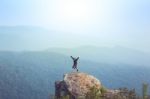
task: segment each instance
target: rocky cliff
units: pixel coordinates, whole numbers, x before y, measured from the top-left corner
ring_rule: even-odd
[[[59,97],[62,96],[66,95],[68,94],[72,96],[72,98],[81,97],[85,97],[86,93],[89,92],[92,87],[95,87],[99,89],[102,87],[101,83],[98,79],[91,75],[85,73],[79,72],[74,72],[70,73],[64,74],[63,80],[61,81],[56,81],[55,84],[55,95]]]
[[[68,73],[64,74],[63,79],[63,80],[55,82],[55,93],[56,99],[64,99],[63,96],[69,96],[69,98],[64,98],[67,99],[102,99],[100,98],[105,99],[139,99],[137,98],[136,97],[135,90],[127,90],[126,88],[124,89],[115,90],[109,89],[104,88],[99,80],[93,76],[85,73],[79,72],[70,72],[72,73]]]

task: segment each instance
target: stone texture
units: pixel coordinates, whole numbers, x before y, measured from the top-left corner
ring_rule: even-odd
[[[87,93],[88,92],[89,92],[92,87],[95,87],[102,90],[104,88],[101,84],[101,83],[98,79],[91,75],[85,73],[79,72],[74,72],[70,73],[64,74],[63,80],[61,81],[56,81],[55,84],[55,95],[57,98],[58,99],[62,99],[59,97],[69,95],[69,99],[80,99],[78,98],[86,99],[85,96]],[[125,89],[114,90],[110,89],[105,89],[106,92],[102,93],[100,97],[104,99],[116,99],[119,95],[120,99],[128,99],[129,96],[133,98],[131,99],[138,99],[134,97],[136,97],[135,90],[128,91],[125,87]]]
[[[113,90],[107,89],[107,91],[104,95],[105,98],[107,99],[111,99],[116,96],[116,95],[120,93],[120,90]]]
[[[91,75],[89,75],[85,73],[74,72],[74,73],[65,74],[64,77],[64,81],[67,86],[68,91],[74,96],[83,96],[88,92],[91,87],[95,86],[96,88],[100,88],[101,86],[101,85],[100,81],[93,76]]]
[[[63,81],[59,82],[55,82],[55,89],[57,88],[55,95],[57,94],[57,95],[61,96],[61,91],[62,93],[63,91],[62,97],[65,92],[66,95],[66,91],[69,95],[70,94],[74,97],[84,97],[86,93],[90,90],[91,87],[95,86],[97,88],[101,88],[101,84],[100,81],[93,76],[85,73],[79,72],[71,72],[73,73],[68,73],[64,75]],[[58,94],[59,92],[60,94]]]

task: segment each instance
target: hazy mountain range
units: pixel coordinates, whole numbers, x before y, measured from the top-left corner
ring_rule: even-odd
[[[80,39],[81,38],[76,39],[76,37],[71,36],[71,34],[64,35],[67,34],[62,32],[62,33],[54,31],[50,31],[44,28],[31,26],[0,26],[0,50],[3,51],[11,51],[38,50],[43,50],[50,51],[63,54],[68,56],[69,55],[77,56],[81,56],[82,59],[90,60],[92,61],[106,63],[120,63],[136,65],[141,66],[149,66],[150,62],[149,60],[150,58],[150,53],[137,50],[134,49],[121,46],[107,47],[88,46],[75,47],[71,47],[77,44],[79,41],[81,44],[82,46],[82,42],[80,42]],[[70,46],[70,48],[65,48],[66,46]]]
[[[150,56],[150,54],[148,53],[143,52],[136,50],[132,49],[119,46],[111,47],[112,48],[108,47],[103,47],[87,46],[82,46],[82,47],[66,49],[64,48],[51,48],[47,50],[47,51],[60,53],[68,56],[71,55],[75,56],[79,56],[84,59],[89,60],[96,62],[105,63],[117,64],[120,63],[133,65],[140,66],[150,66],[150,60],[149,62]]]
[[[112,39],[109,35],[105,35],[104,33],[99,33],[101,36],[100,35],[98,36],[94,34],[99,34],[93,31],[93,35],[92,36],[87,33],[81,33],[64,32],[57,30],[50,30],[45,28],[33,26],[0,26],[0,50],[12,50],[16,51],[29,50],[42,50],[47,49],[53,47],[68,48],[72,48],[76,47],[89,45],[102,47],[105,46],[110,47],[115,46],[119,46],[124,48],[137,49],[143,52],[143,51],[147,50],[150,54],[150,52],[148,51],[149,47],[148,41],[142,45],[141,44],[140,42],[144,42],[148,39],[143,40],[139,39],[136,39],[137,41],[135,45],[134,43],[133,45],[131,37],[129,41],[127,37],[123,38],[127,41],[121,41],[119,37],[119,35],[112,35],[116,37],[114,39],[112,36]],[[103,38],[104,35],[107,37]],[[136,40],[134,39],[133,39],[134,42]],[[139,47],[136,46],[138,45]],[[118,39],[120,40],[117,40]]]
[[[11,52],[5,51],[7,52],[0,52],[0,98],[3,99],[48,99],[48,98],[50,94],[54,94],[54,82],[57,80],[61,80],[63,76],[64,73],[70,72],[74,71],[71,68],[72,64],[72,60],[71,60],[70,56],[67,56],[60,54],[52,52],[43,51],[39,52]],[[102,63],[94,62],[89,60],[85,60],[81,57],[80,56],[79,65],[79,71],[88,73],[93,75],[97,77],[102,83],[102,84],[108,88],[114,88],[116,89],[121,87],[136,88],[136,89],[138,93],[141,91],[142,83],[150,83],[149,74],[150,76],[150,67],[135,66],[131,65],[123,64],[114,64]]]
[[[70,57],[71,55],[76,57],[80,56],[79,65],[79,71],[88,73],[93,75],[97,77],[102,83],[102,84],[108,88],[119,88],[121,87],[136,88],[138,93],[141,91],[142,83],[146,83],[150,84],[150,78],[149,80],[150,70],[150,55],[148,52],[144,52],[137,50],[120,46],[108,47],[84,46],[68,48],[62,47],[68,45],[66,46],[76,45],[76,43],[80,43],[80,39],[78,40],[77,38],[70,35],[63,35],[66,33],[59,33],[54,31],[50,31],[46,29],[37,27],[28,27],[24,26],[8,27],[2,27],[1,25],[0,30],[0,89],[0,99],[47,99],[50,94],[54,94],[54,82],[57,80],[61,80],[64,73],[72,71],[72,61]]]
[[[16,51],[17,49],[17,51],[24,50],[33,50],[37,49],[40,50],[44,48],[46,47],[44,46],[48,46],[48,43],[50,44],[50,45],[53,43],[49,43],[49,42],[54,42],[52,41],[56,38],[53,37],[56,37],[52,35],[55,35],[53,31],[49,31],[46,29],[38,27],[24,26],[1,26],[0,29],[0,50],[10,50],[8,51],[12,50]],[[54,38],[53,40],[52,38],[53,38]]]
[[[76,37],[78,36],[73,36],[72,33],[63,32],[57,31],[51,31],[47,29],[39,27],[31,26],[0,26],[0,50],[5,50],[9,51],[11,50],[15,51],[30,50],[42,50],[46,49],[50,47],[69,47],[75,46],[82,45],[82,43],[86,43],[84,42],[86,41],[82,42],[84,40],[81,38]]]

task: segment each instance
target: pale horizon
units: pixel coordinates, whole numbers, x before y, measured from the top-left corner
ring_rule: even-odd
[[[0,11],[1,15],[0,18],[0,50],[7,49],[20,49],[20,48],[24,50],[29,49],[36,49],[36,50],[49,48],[50,47],[75,47],[88,45],[95,46],[121,46],[146,52],[150,52],[150,44],[149,46],[150,40],[150,15],[149,11],[150,9],[150,0],[127,0],[123,1],[111,0],[104,1],[104,0],[48,0],[19,0],[21,1],[13,0],[6,0],[0,2]],[[18,32],[20,26],[25,27],[29,27],[35,28],[32,30],[28,33],[22,33]],[[6,31],[1,28],[4,27],[11,27],[13,28],[18,27],[18,31],[16,28],[15,32],[9,31],[9,35],[6,35]],[[40,29],[40,33],[36,32]],[[25,29],[22,32],[26,32]],[[31,34],[30,32],[35,32]]]

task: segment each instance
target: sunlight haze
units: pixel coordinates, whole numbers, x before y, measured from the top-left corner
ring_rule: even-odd
[[[37,33],[37,41],[33,40],[33,42],[38,42],[34,44],[34,45],[38,45],[38,48],[44,49],[55,46],[58,47],[62,46],[67,47],[74,47],[83,45],[106,46],[122,46],[140,50],[148,52],[150,51],[150,20],[150,0],[18,0],[0,0],[0,14],[1,12],[0,21],[0,27],[6,26],[11,27],[19,26],[36,27],[40,27],[44,29],[49,31],[50,35],[55,35],[55,37],[61,39],[54,39],[55,43],[51,44],[53,42],[49,40],[40,40],[43,39],[51,39],[52,36],[48,36],[44,34],[38,37]],[[8,47],[11,42],[3,38],[0,43],[3,49],[9,49]],[[27,47],[31,46],[24,42],[22,42],[22,46],[24,43]],[[7,38],[11,41],[12,37]],[[2,31],[1,29],[0,34],[2,36]],[[43,37],[50,37],[48,38],[41,38]],[[17,44],[14,43],[15,47]],[[30,32],[32,31],[27,31]],[[39,45],[38,44],[43,44]]]

